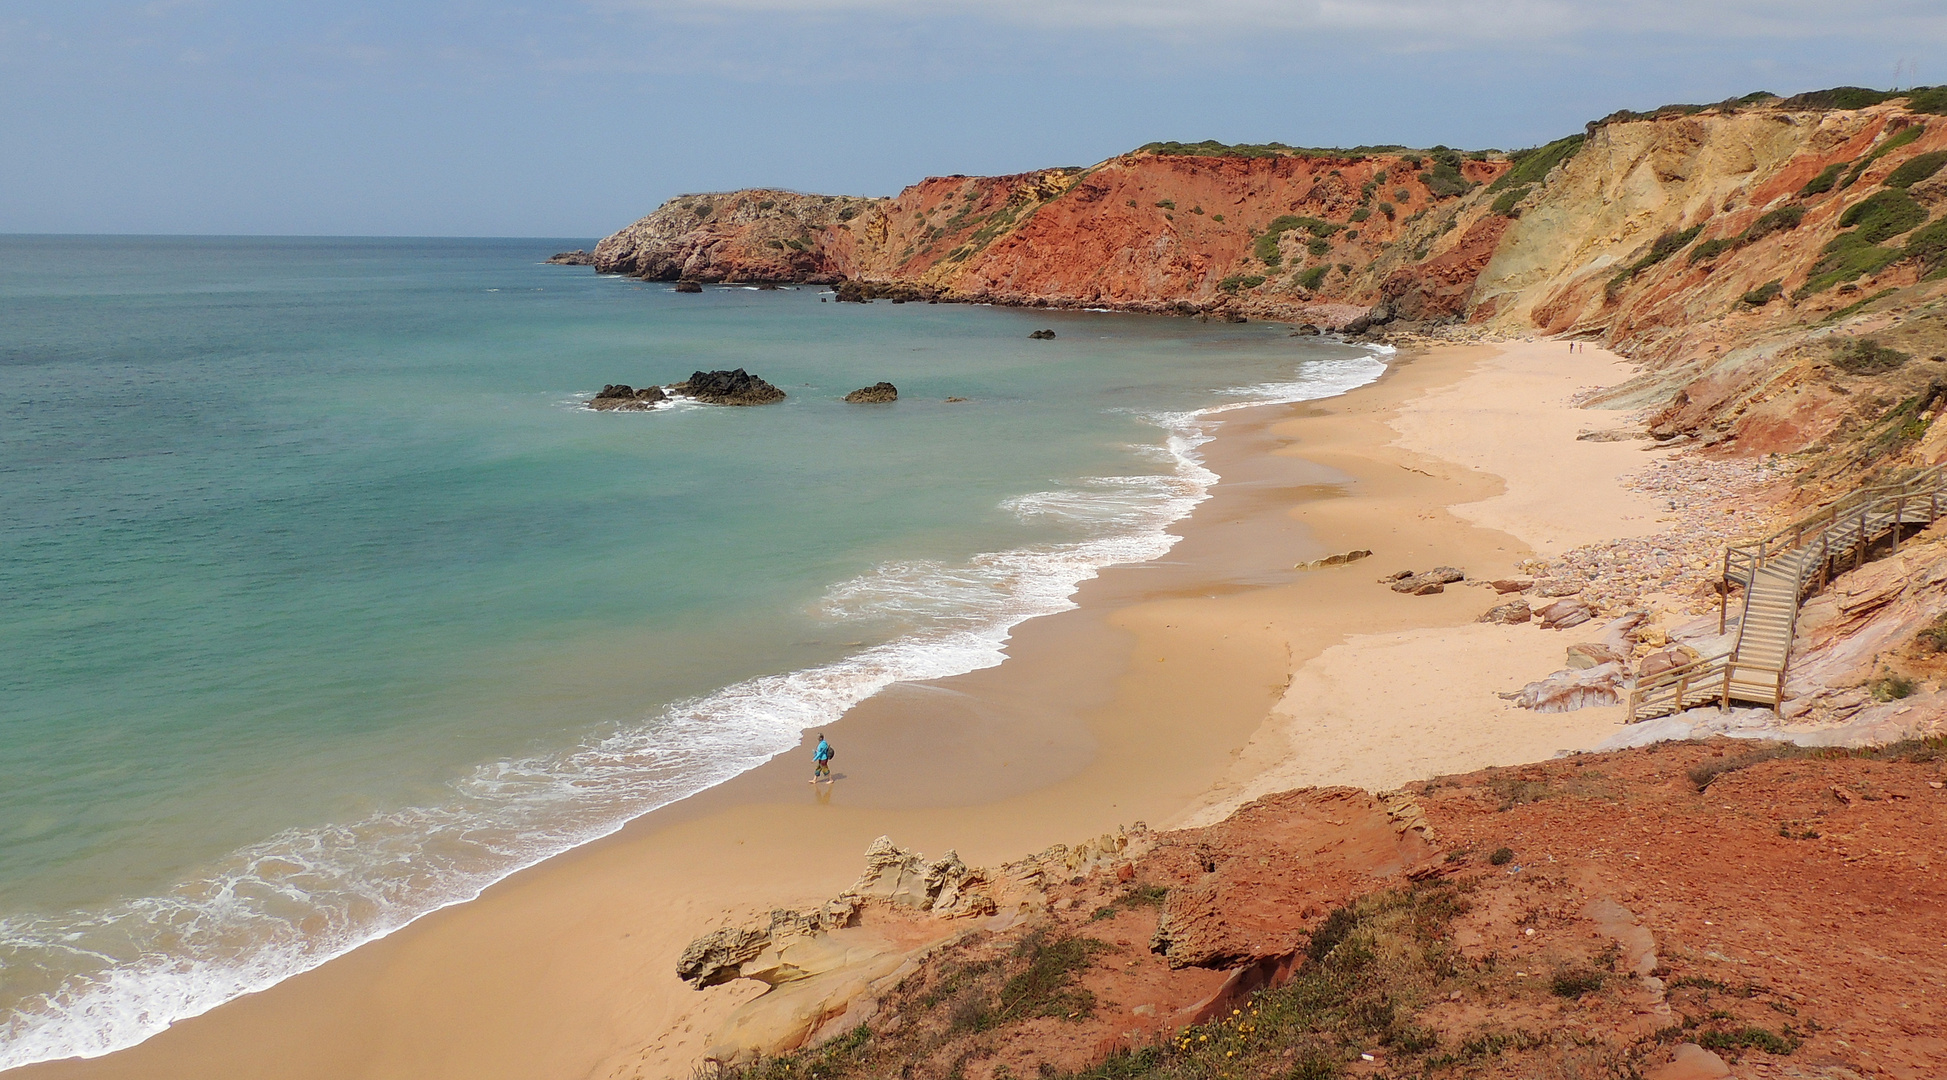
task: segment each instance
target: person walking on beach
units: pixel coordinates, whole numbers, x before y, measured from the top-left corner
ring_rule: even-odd
[[[822,779],[830,780],[830,763],[836,753],[821,733],[813,755],[815,764],[814,771],[814,776],[810,782],[815,783]]]

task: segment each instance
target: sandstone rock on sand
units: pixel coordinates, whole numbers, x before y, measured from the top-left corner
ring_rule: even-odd
[[[1584,642],[1568,646],[1566,650],[1566,663],[1570,669],[1587,669],[1610,663],[1625,664],[1629,658],[1627,651],[1620,651],[1607,644],[1598,642]]]
[[[1536,712],[1553,713],[1573,711],[1587,707],[1611,706],[1621,704],[1621,690],[1628,676],[1623,664],[1612,662],[1581,670],[1567,669],[1531,683],[1514,693],[1499,695],[1504,699]]]
[[[647,410],[656,404],[667,400],[667,394],[659,387],[652,386],[636,389],[624,384],[609,384],[588,403],[589,408],[597,410]]]
[[[1563,629],[1577,626],[1590,621],[1594,614],[1587,603],[1576,596],[1558,600],[1538,610],[1542,629]]]
[[[711,404],[742,406],[769,404],[783,399],[787,396],[782,390],[762,379],[748,374],[743,368],[728,371],[694,372],[687,382],[670,388],[698,401]]]
[[[1409,573],[1392,581],[1391,588],[1396,592],[1414,595],[1427,595],[1443,592],[1445,584],[1463,581],[1465,576],[1463,572],[1455,568],[1442,566],[1419,574]]]
[[[1673,645],[1645,655],[1638,664],[1637,675],[1639,679],[1650,678],[1692,662],[1699,658],[1698,650],[1682,645]]]
[[[1497,593],[1525,592],[1535,586],[1535,580],[1526,578],[1513,578],[1509,579],[1498,579],[1490,583]]]
[[[1492,608],[1477,619],[1476,622],[1515,625],[1525,624],[1532,619],[1533,613],[1529,603],[1524,599],[1517,599]]]
[[[678,961],[677,976],[699,990],[741,977],[741,966],[756,958],[771,941],[769,932],[748,928],[724,928],[698,938],[687,946]]]
[[[889,382],[881,381],[871,386],[860,388],[846,395],[844,400],[849,403],[889,403],[897,400],[898,394],[896,387]]]
[[[1371,556],[1373,551],[1367,549],[1357,549],[1294,565],[1296,570],[1313,570],[1349,564]]]

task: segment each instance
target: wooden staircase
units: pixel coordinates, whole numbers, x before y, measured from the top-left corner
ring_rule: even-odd
[[[1653,719],[1712,702],[1728,709],[1732,700],[1780,708],[1802,599],[1824,587],[1835,573],[1862,565],[1875,545],[1889,538],[1895,551],[1905,532],[1918,530],[1939,519],[1947,505],[1947,468],[1935,466],[1897,482],[1859,490],[1762,539],[1725,549],[1720,592],[1720,634],[1726,630],[1729,592],[1734,585],[1744,591],[1736,643],[1728,652],[1709,656],[1638,682],[1628,697],[1628,722]]]

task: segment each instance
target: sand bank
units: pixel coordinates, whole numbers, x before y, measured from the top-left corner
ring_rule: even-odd
[[[807,785],[805,755],[791,755],[498,884],[475,902],[442,911],[319,969],[181,1024],[139,1047],[94,1061],[53,1063],[9,1074],[22,1077],[255,1077],[317,1080],[684,1077],[723,1015],[762,988],[739,983],[694,993],[672,977],[674,958],[693,935],[777,906],[816,903],[851,883],[865,845],[880,833],[931,854],[953,846],[970,863],[992,863],[1143,819],[1155,824],[1207,818],[1262,789],[1321,781],[1388,787],[1414,776],[1545,757],[1613,734],[1617,709],[1538,717],[1508,709],[1494,694],[1555,670],[1572,635],[1473,624],[1494,594],[1462,585],[1428,598],[1398,595],[1373,581],[1383,571],[1451,564],[1483,578],[1504,575],[1537,550],[1644,529],[1655,515],[1616,481],[1647,459],[1633,444],[1575,441],[1574,433],[1620,419],[1571,407],[1568,394],[1627,374],[1611,357],[1548,343],[1437,349],[1401,360],[1381,382],[1332,401],[1232,412],[1205,456],[1224,481],[1178,530],[1185,538],[1164,560],[1111,570],[1081,588],[1078,609],[1021,626],[1001,667],[882,692],[826,731],[841,751],[838,783],[827,793]],[[1295,572],[1292,564],[1352,548],[1372,548],[1374,558],[1330,570]]]

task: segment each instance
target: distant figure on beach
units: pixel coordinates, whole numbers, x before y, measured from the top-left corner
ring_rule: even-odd
[[[813,755],[815,764],[814,776],[810,782],[815,783],[822,779],[830,780],[830,763],[836,753],[821,733]]]

